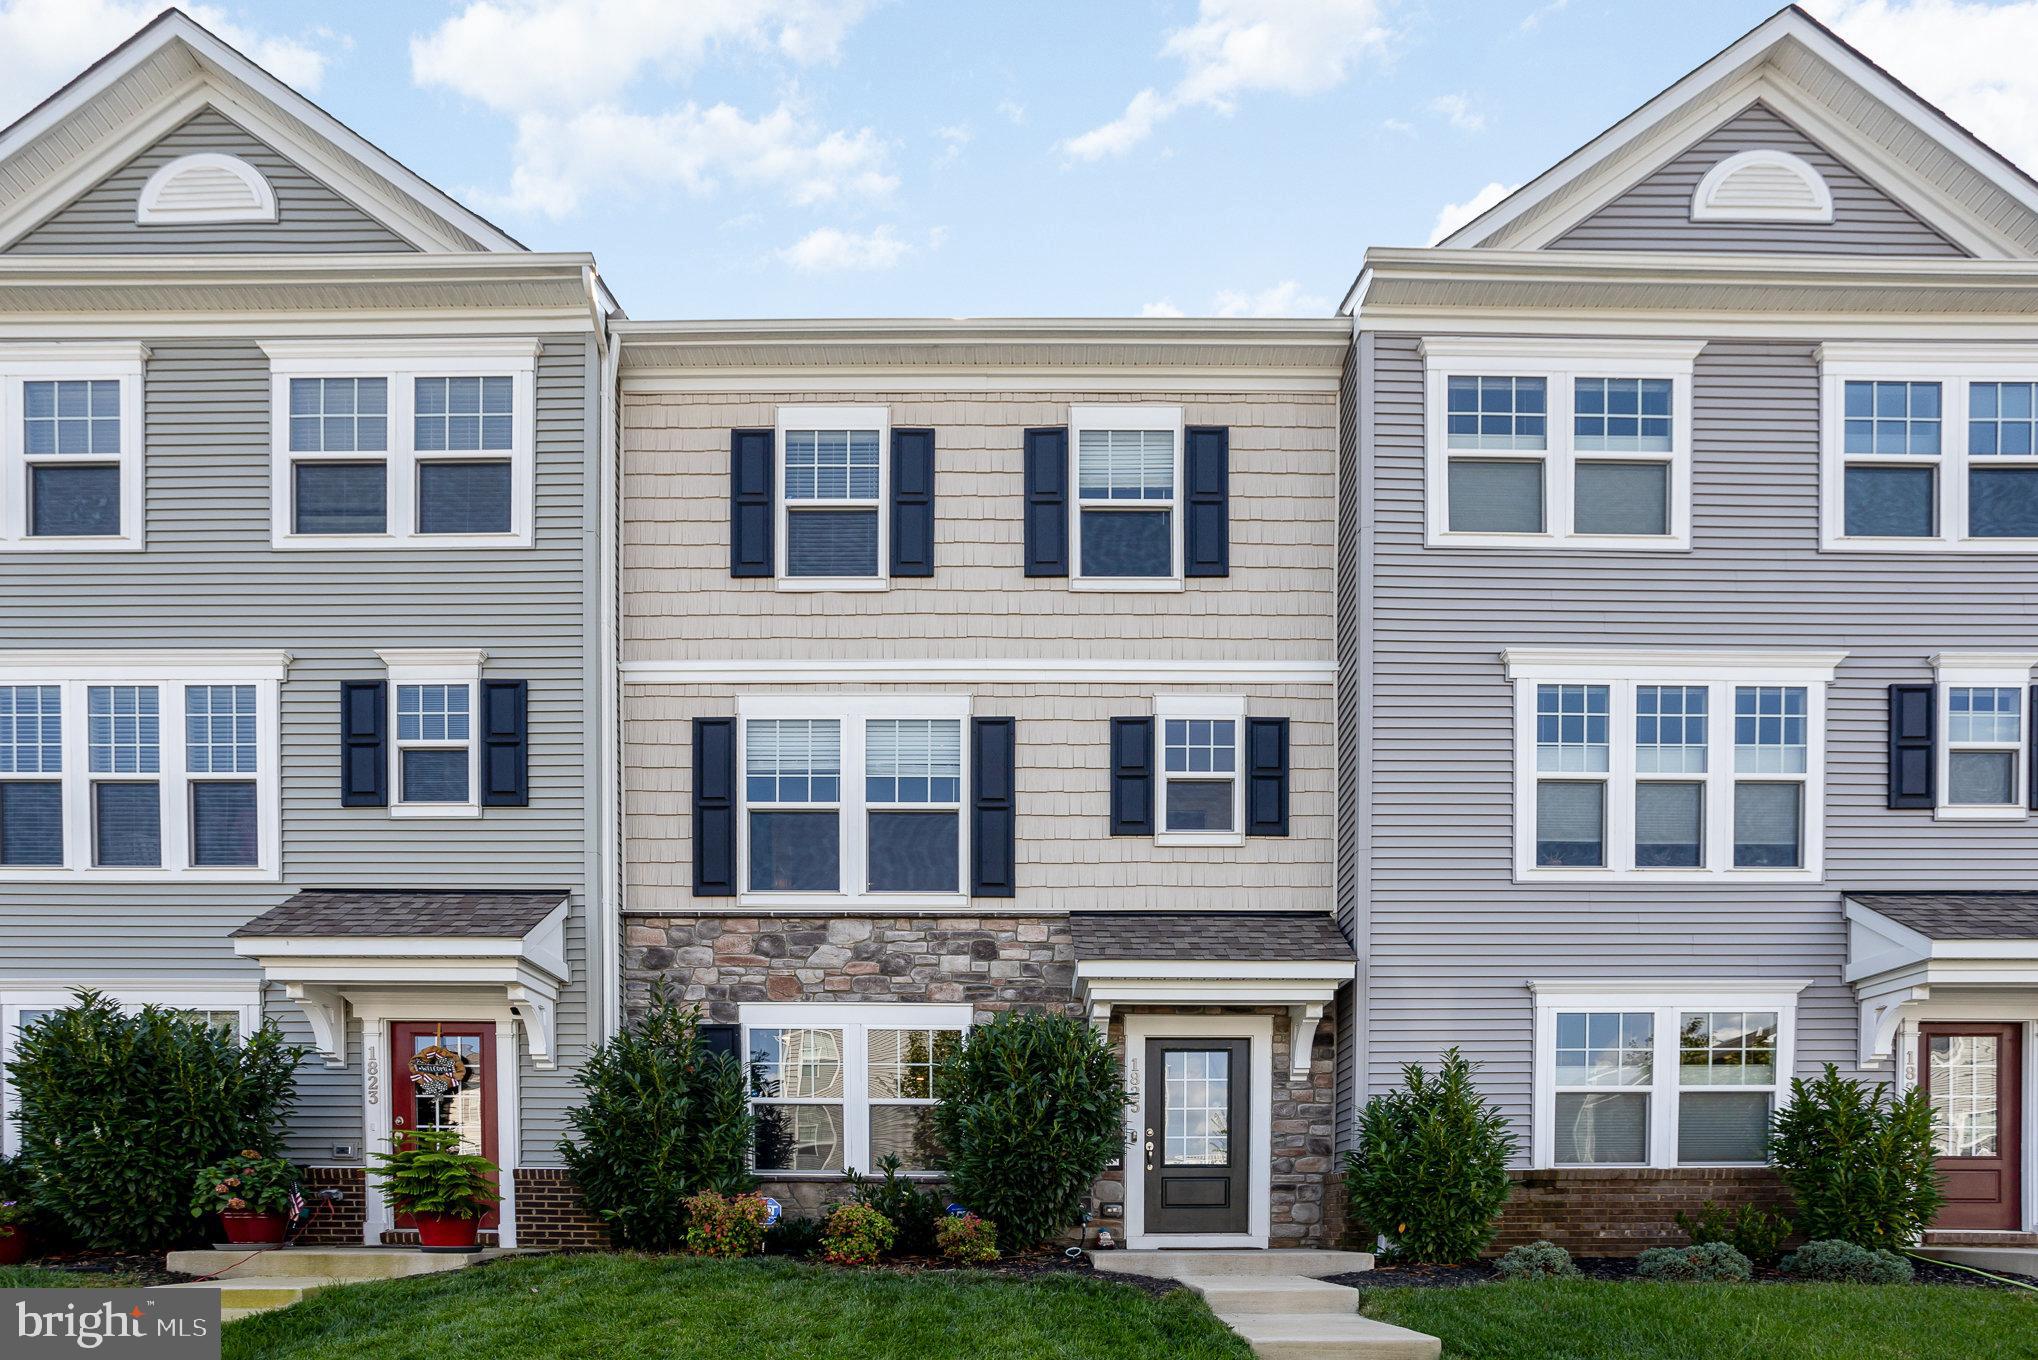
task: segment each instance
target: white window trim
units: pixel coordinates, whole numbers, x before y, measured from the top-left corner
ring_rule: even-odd
[[[1533,1100],[1530,1161],[1534,1169],[1555,1169],[1555,1074],[1556,1018],[1559,1012],[1588,1011],[1652,1012],[1655,1018],[1648,1161],[1644,1163],[1561,1164],[1564,1170],[1605,1170],[1632,1167],[1748,1166],[1752,1163],[1680,1163],[1677,1158],[1677,1117],[1679,1042],[1678,1014],[1687,1011],[1774,1011],[1777,1015],[1777,1070],[1772,1113],[1786,1105],[1795,1068],[1797,998],[1810,981],[1695,981],[1661,979],[1630,983],[1530,982],[1534,1003]],[[1721,1090],[1768,1089],[1714,1087]]]
[[[389,737],[390,763],[389,815],[394,818],[473,818],[481,816],[479,785],[480,774],[481,670],[488,653],[475,649],[389,649],[376,652],[387,670],[386,727]],[[404,742],[398,736],[399,690],[403,685],[465,685],[469,692],[469,734],[465,744],[468,756],[468,800],[463,803],[405,803],[402,798],[403,752],[407,749],[451,749],[463,743],[431,740]]]
[[[1073,405],[1069,408],[1068,489],[1068,538],[1070,558],[1069,588],[1074,591],[1139,593],[1178,592],[1187,589],[1184,574],[1186,520],[1184,484],[1185,464],[1183,408],[1176,406],[1126,405]],[[1170,512],[1170,573],[1163,577],[1090,577],[1083,574],[1081,551],[1081,517],[1084,507],[1080,487],[1080,443],[1083,430],[1170,431],[1173,443],[1172,500],[1164,507],[1158,502],[1097,502],[1095,509],[1150,510],[1165,508]]]
[[[757,1174],[769,1180],[839,1180],[851,1169],[866,1175],[872,1171],[869,1141],[868,1030],[878,1029],[969,1031],[973,1022],[973,1007],[967,1004],[870,1003],[852,1004],[794,1002],[790,1003],[744,1003],[739,1009],[743,1061],[748,1065],[750,1030],[778,1028],[839,1029],[843,1030],[843,1172],[761,1170]],[[916,1179],[940,1179],[940,1172],[909,1172]],[[831,1104],[838,1102],[822,1098],[802,1099],[792,1103]],[[752,1097],[751,1106],[780,1102]]]
[[[1717,162],[1700,181],[1692,198],[1689,215],[1692,221],[1766,221],[1823,223],[1833,221],[1834,207],[1829,184],[1816,168],[1800,157],[1785,151],[1767,148],[1738,152]],[[1722,205],[1714,200],[1720,188],[1738,172],[1753,167],[1777,168],[1791,173],[1810,191],[1813,201],[1810,205],[1782,203]]]
[[[1621,882],[1665,883],[1816,882],[1823,879],[1823,816],[1825,804],[1826,691],[1845,652],[1814,652],[1511,648],[1501,653],[1507,676],[1515,686],[1514,741],[1514,882]],[[1705,782],[1705,869],[1642,868],[1634,865],[1634,692],[1637,684],[1709,688],[1707,773],[1685,777],[1683,782]],[[1604,826],[1606,867],[1539,867],[1535,861],[1537,685],[1551,683],[1607,685],[1610,689],[1609,758]],[[1734,767],[1732,690],[1745,685],[1804,687],[1807,692],[1807,768],[1804,774],[1745,775],[1749,782],[1802,782],[1802,867],[1788,869],[1732,867]]]
[[[2025,344],[1974,345],[1902,344],[1866,341],[1825,343],[1818,351],[1821,373],[1821,550],[1839,552],[2038,554],[2038,538],[1975,538],[1968,536],[1968,471],[1977,466],[2038,466],[2038,453],[2027,459],[1968,454],[1969,384],[1976,382],[2038,382],[2038,353]],[[1850,381],[1935,382],[1941,386],[1941,452],[1936,458],[1925,455],[1848,455],[1845,451],[1845,384]],[[1937,469],[1937,537],[1850,537],[1845,534],[1845,471],[1849,462]]]
[[[291,658],[284,652],[205,652],[116,653],[55,652],[0,655],[0,685],[59,685],[62,689],[64,866],[0,866],[0,883],[49,882],[238,882],[278,880],[281,873],[280,761],[280,686]],[[253,685],[257,704],[258,766],[255,776],[258,825],[257,864],[239,867],[198,867],[191,864],[190,786],[185,749],[185,690],[188,685]],[[92,685],[145,685],[159,689],[159,771],[153,776],[96,776],[88,770],[87,691]],[[114,779],[158,784],[162,865],[153,867],[99,867],[94,864],[93,784]],[[39,775],[6,775],[8,781],[37,781]]]
[[[531,339],[449,339],[367,340],[269,340],[259,342],[270,360],[272,417],[272,546],[278,549],[383,551],[392,548],[524,548],[532,546],[535,496],[536,362],[542,345]],[[380,453],[293,453],[289,446],[289,385],[292,378],[382,377],[388,381],[388,448]],[[513,390],[511,450],[419,451],[415,448],[414,402],[416,378],[437,376],[510,377]],[[418,463],[446,461],[499,461],[508,458],[511,474],[511,529],[501,534],[423,534],[416,531]],[[385,534],[299,534],[294,531],[295,462],[374,461],[379,457],[386,465]]]
[[[1693,422],[1692,397],[1694,364],[1703,342],[1668,340],[1544,340],[1516,337],[1425,337],[1421,343],[1425,363],[1426,545],[1432,547],[1520,548],[1596,551],[1688,551],[1690,544]],[[1453,376],[1542,377],[1546,383],[1547,447],[1542,451],[1450,450],[1447,438],[1448,379]],[[1672,379],[1672,449],[1667,453],[1573,452],[1574,379]],[[1462,532],[1449,530],[1448,469],[1453,456],[1542,462],[1544,469],[1544,531],[1539,533]],[[1668,467],[1665,535],[1574,534],[1574,466],[1578,462],[1661,462]]]
[[[139,551],[145,547],[143,393],[147,346],[131,342],[84,342],[34,346],[0,345],[0,551],[58,553],[101,551]],[[33,463],[101,463],[117,460],[120,470],[120,533],[112,536],[34,537],[29,534],[30,458],[26,451],[24,384],[31,381],[117,380],[120,384],[120,449],[117,459],[74,455],[37,456]]]
[[[1936,820],[1989,820],[2024,821],[2030,814],[2028,806],[2030,731],[2030,698],[2033,666],[2038,666],[2038,653],[1947,653],[1934,654],[1936,723],[1935,762]],[[1950,768],[1954,745],[1951,734],[1950,695],[1954,688],[2015,688],[2020,696],[2017,711],[2019,737],[2013,747],[1995,743],[1965,743],[1961,750],[2011,750],[2013,755],[2012,803],[2004,805],[1957,805],[1950,803]]]
[[[789,592],[882,591],[890,589],[890,527],[891,438],[890,409],[886,406],[786,406],[777,407],[774,450],[774,540],[776,589]],[[787,570],[789,539],[787,519],[792,505],[786,494],[787,432],[794,430],[825,430],[830,429],[858,430],[875,429],[878,434],[878,487],[875,501],[801,501],[801,509],[846,509],[875,508],[877,520],[877,574],[870,577],[792,577]]]
[[[1245,844],[1244,819],[1244,765],[1247,755],[1244,727],[1245,699],[1235,696],[1201,698],[1186,696],[1157,696],[1153,702],[1156,723],[1155,758],[1159,782],[1155,821],[1157,846],[1237,846]],[[1234,729],[1235,768],[1232,774],[1232,832],[1175,832],[1167,830],[1167,785],[1174,777],[1208,783],[1207,778],[1186,773],[1173,777],[1166,769],[1165,723],[1171,719],[1204,719],[1230,722]]]
[[[879,695],[855,694],[821,697],[747,696],[738,705],[736,766],[739,789],[738,844],[739,902],[745,905],[791,909],[844,907],[917,909],[966,906],[969,901],[971,752],[969,695]],[[867,805],[865,799],[865,721],[891,718],[956,719],[961,725],[961,799],[958,811],[958,890],[953,893],[872,892],[855,886],[867,883]],[[752,806],[748,798],[747,751],[749,722],[760,719],[834,719],[840,722],[840,799],[833,805],[839,817],[839,891],[832,893],[751,891],[749,829]],[[797,809],[806,805],[759,805]]]
[[[279,217],[274,191],[266,177],[250,163],[237,156],[207,151],[179,157],[158,168],[144,184],[137,201],[136,225],[176,225],[206,223],[275,222]],[[180,175],[193,170],[219,170],[231,176],[250,192],[255,201],[247,205],[209,208],[191,207],[166,209],[160,205],[163,193]]]
[[[20,1151],[20,1128],[14,1117],[19,1108],[10,1075],[23,1011],[59,1010],[75,1005],[77,989],[86,988],[101,992],[124,1010],[134,1011],[150,1003],[179,1009],[239,1012],[237,1032],[243,1041],[252,1036],[262,1023],[262,1006],[260,985],[218,983],[186,984],[167,982],[140,984],[131,980],[84,981],[58,986],[45,979],[0,980],[0,1155],[11,1156]]]

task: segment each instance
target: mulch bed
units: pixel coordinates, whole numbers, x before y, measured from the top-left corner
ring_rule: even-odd
[[[990,1263],[966,1264],[930,1257],[901,1257],[891,1259],[869,1268],[905,1274],[972,1272],[986,1273],[1021,1281],[1054,1276],[1092,1277],[1130,1285],[1154,1296],[1163,1295],[1184,1287],[1176,1280],[1137,1275],[1096,1271],[1087,1253],[1073,1259],[1058,1251],[1044,1251],[997,1259]]]
[[[1333,1283],[1360,1288],[1451,1287],[1485,1284],[1498,1279],[1493,1262],[1484,1260],[1460,1266],[1416,1265],[1380,1267],[1374,1270],[1327,1277]],[[1990,1289],[2010,1289],[2016,1286],[1946,1265],[1912,1259],[1916,1283]],[[1583,1277],[1601,1281],[1623,1281],[1636,1279],[1635,1257],[1573,1257],[1573,1263]],[[1775,1270],[1758,1270],[1754,1283],[1795,1284],[1794,1278]],[[2009,1279],[2038,1285],[2038,1279],[2012,1275]]]

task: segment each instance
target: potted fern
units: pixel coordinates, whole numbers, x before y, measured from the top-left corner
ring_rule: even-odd
[[[459,1151],[459,1133],[449,1130],[422,1130],[400,1138],[390,1152],[377,1155],[375,1175],[393,1208],[414,1218],[422,1249],[429,1252],[469,1252],[478,1250],[478,1220],[501,1200],[496,1188],[499,1169],[488,1157]]]

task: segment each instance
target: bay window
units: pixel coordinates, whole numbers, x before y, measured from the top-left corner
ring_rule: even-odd
[[[897,1156],[907,1172],[933,1172],[941,1160],[931,1115],[939,1095],[940,1065],[955,1050],[971,1021],[970,1006],[903,1004],[842,1005],[789,1003],[743,1005],[741,1013],[752,1108],[758,1120],[752,1163],[759,1174],[836,1174],[851,1170],[868,1173],[887,1155]]]
[[[134,343],[81,343],[56,346],[0,346],[0,550],[56,551],[131,550],[143,548],[142,391],[146,348]]]
[[[744,895],[763,902],[891,899],[931,905],[960,904],[963,898],[966,697],[859,696],[824,699],[749,698],[741,706],[739,758],[744,805],[740,826]]]
[[[1666,981],[1589,990],[1565,983],[1535,984],[1536,1048],[1532,1157],[1536,1167],[1644,1167],[1758,1165],[1765,1161],[1768,1128],[1788,1085],[1794,1039],[1796,997],[1803,983],[1774,986]]]
[[[1841,653],[1664,653],[1591,649],[1511,649],[1503,655],[1516,688],[1516,878],[1585,881],[1610,876],[1678,882],[1716,881],[1722,877],[1817,878],[1821,859],[1824,691]]]

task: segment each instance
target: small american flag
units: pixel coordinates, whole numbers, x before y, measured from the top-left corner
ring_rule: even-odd
[[[307,1205],[299,1187],[293,1186],[290,1192],[289,1199],[291,1221],[295,1222],[303,1219],[306,1215]]]

